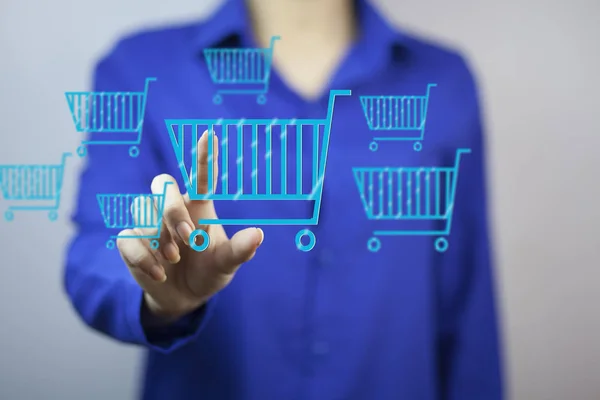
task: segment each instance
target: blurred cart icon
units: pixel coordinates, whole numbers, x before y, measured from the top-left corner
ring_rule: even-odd
[[[368,241],[367,246],[370,251],[377,252],[382,246],[377,236],[390,236],[415,235],[438,236],[435,242],[436,251],[443,252],[448,249],[448,240],[444,237],[450,234],[455,195],[461,155],[470,153],[471,149],[457,149],[455,167],[378,168],[353,168],[354,177],[359,190],[363,205],[369,220],[395,220],[401,222],[414,221],[438,221],[443,223],[444,227],[438,230],[432,230],[430,226],[425,230],[410,229],[374,231],[374,236]]]
[[[217,85],[227,87],[218,90],[213,99],[214,104],[221,104],[223,100],[222,95],[229,94],[236,94],[243,95],[256,94],[258,104],[265,104],[270,79],[275,41],[280,39],[279,35],[271,37],[270,48],[212,48],[204,50],[204,55],[212,81]]]
[[[57,211],[59,207],[66,161],[67,157],[72,155],[69,153],[63,153],[61,164],[55,165],[0,165],[0,184],[4,199],[12,203],[20,203],[17,205],[12,205],[5,211],[4,215],[5,221],[12,221],[14,218],[14,211],[48,211],[48,217],[51,221],[55,221],[58,216]]]
[[[165,120],[172,143],[189,196],[191,200],[235,200],[314,201],[310,217],[288,218],[224,219],[202,219],[197,222],[200,226],[213,224],[228,225],[318,225],[334,105],[336,96],[347,96],[352,93],[348,90],[331,90],[326,119],[218,119]],[[214,134],[220,135],[220,184],[215,186],[214,177],[213,146],[208,146],[208,171],[203,171],[208,180],[208,193],[198,194],[197,163],[192,159],[191,174],[187,172],[184,162],[184,130],[191,127],[192,136],[192,153],[197,154],[198,135],[207,130],[209,134],[208,143],[213,143]],[[314,233],[307,229],[300,229],[295,238],[297,249],[307,252],[314,248],[316,241]],[[190,238],[190,246],[199,252],[206,250],[209,245],[209,234],[200,229],[193,232]],[[288,175],[287,165],[295,161],[295,174]],[[309,173],[303,173],[302,165],[303,159],[311,159],[305,162]],[[203,240],[201,244],[196,243],[197,236],[202,236]],[[250,159],[244,156],[244,150],[251,152]],[[307,151],[303,151],[303,143],[309,142]],[[303,243],[303,237],[308,237],[308,243]],[[247,164],[244,168],[244,160],[252,162]],[[244,173],[250,178],[244,181]],[[248,144],[244,148],[245,136]],[[260,167],[264,160],[264,171]],[[230,167],[229,158],[234,161]],[[291,147],[295,142],[295,152]],[[306,187],[310,181],[310,191]]]
[[[150,83],[157,78],[146,78],[144,92],[66,92],[65,94],[76,130],[81,133],[91,133],[122,134],[125,138],[101,140],[97,138],[90,140],[83,140],[77,150],[78,155],[82,157],[86,155],[88,145],[129,145],[129,155],[136,158],[139,154],[139,146],[141,142],[144,118],[148,92]]]
[[[167,185],[173,182],[165,182],[163,194],[97,194],[97,199],[104,221],[106,227],[110,229],[137,229],[142,233],[139,235],[121,236],[115,235],[111,235],[105,246],[109,249],[115,248],[116,238],[140,238],[150,240],[150,246],[153,250],[158,248],[161,231]]]
[[[370,144],[369,149],[375,152],[378,148],[378,141],[414,141],[413,149],[419,152],[422,148],[422,143],[424,135],[430,91],[437,84],[428,84],[425,96],[419,96],[408,95],[400,96],[360,96],[362,107],[370,130],[377,131],[377,135]]]

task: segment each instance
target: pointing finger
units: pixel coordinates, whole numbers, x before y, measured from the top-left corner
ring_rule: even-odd
[[[175,179],[168,174],[162,174],[154,178],[151,185],[152,191],[155,195],[156,207],[160,215],[162,212],[163,221],[172,238],[178,237],[184,244],[188,244],[190,236],[194,229],[195,225],[191,218]]]
[[[197,191],[198,195],[208,195],[213,194],[216,189],[218,173],[218,162],[219,152],[218,139],[214,133],[212,135],[205,131],[202,135],[197,144],[197,175],[196,179],[197,183]],[[213,136],[211,151],[209,151],[209,137]],[[209,187],[211,188],[209,192]]]

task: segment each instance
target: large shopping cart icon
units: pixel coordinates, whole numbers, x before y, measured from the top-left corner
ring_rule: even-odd
[[[0,185],[4,199],[11,203],[17,203],[8,207],[4,214],[5,221],[13,221],[15,211],[48,211],[48,218],[52,221],[57,220],[63,183],[66,160],[72,154],[64,153],[60,164],[54,165],[35,164],[27,165],[14,164],[10,165],[0,165]]]
[[[369,220],[420,221],[441,221],[445,227],[438,230],[417,230],[411,229],[397,230],[383,230],[375,231],[367,244],[369,250],[376,253],[381,247],[381,243],[377,236],[392,236],[415,235],[437,236],[435,243],[436,250],[440,252],[446,251],[448,247],[448,240],[444,237],[450,234],[453,210],[461,155],[470,153],[471,149],[457,149],[455,165],[451,167],[372,168],[353,168],[354,177],[359,190],[364,209]]]
[[[123,138],[108,140],[83,140],[77,150],[78,155],[82,157],[86,155],[88,145],[129,145],[129,155],[136,158],[139,154],[139,146],[141,142],[145,111],[150,81],[155,81],[157,78],[146,78],[144,92],[92,92],[88,91],[78,92],[66,92],[65,94],[76,130],[81,133],[110,133],[123,134],[124,137],[128,134],[138,134],[134,137]]]
[[[369,146],[370,150],[374,151],[378,150],[378,141],[414,141],[413,148],[417,151],[421,151],[424,137],[430,91],[437,84],[428,84],[425,96],[406,95],[400,96],[360,96],[362,107],[370,130],[378,132]]]
[[[348,96],[352,92],[348,90],[331,90],[326,119],[229,119],[165,120],[172,143],[189,196],[191,200],[239,200],[314,201],[312,216],[306,218],[200,219],[198,225],[250,225],[318,225],[334,105],[336,96]],[[198,194],[197,164],[193,159],[191,163],[191,174],[187,171],[184,159],[186,152],[184,145],[184,133],[187,127],[192,133],[192,151],[196,150],[199,135],[208,129],[211,144],[215,134],[220,135],[220,182],[214,186],[213,147],[209,146],[207,175],[209,188],[207,193]],[[308,229],[301,229],[296,236],[296,247],[302,251],[311,251],[316,242],[315,235]],[[204,251],[209,245],[209,236],[204,230],[198,229],[191,234],[190,245],[197,251]],[[293,184],[287,181],[289,160],[295,160],[295,174]],[[303,176],[302,161],[306,153],[310,155],[309,175]],[[303,134],[308,134],[311,143],[307,152],[303,152]],[[310,190],[306,190],[302,182],[310,182]],[[204,238],[201,244],[195,243],[198,236]],[[250,152],[251,164],[243,161],[249,161],[245,150]],[[291,143],[295,143],[295,151],[291,150]],[[308,237],[308,243],[303,243],[304,236]],[[258,170],[264,161],[264,170]],[[245,176],[251,178],[244,181]]]
[[[156,250],[159,246],[159,240],[161,232],[167,185],[172,184],[172,182],[165,182],[163,193],[159,194],[131,194],[127,193],[107,194],[97,194],[97,200],[104,220],[105,226],[109,229],[138,229],[141,235],[111,235],[105,244],[108,249],[115,248],[116,238],[140,238],[150,240],[150,247]]]
[[[265,104],[271,73],[273,53],[275,41],[279,40],[280,36],[272,36],[269,48],[212,48],[203,50],[205,58],[211,78],[215,85],[225,87],[217,91],[213,98],[214,104],[221,104],[223,100],[222,94],[238,94],[243,95],[256,94],[258,104]]]

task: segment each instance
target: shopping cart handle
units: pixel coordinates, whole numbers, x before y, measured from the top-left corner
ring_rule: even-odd
[[[68,152],[64,152],[66,153],[63,153],[61,163],[62,161],[62,165],[63,165],[67,162],[66,161],[67,158],[72,156],[72,153]]]
[[[272,36],[270,40],[270,44],[269,48],[272,49],[274,48],[275,41],[280,40],[281,40],[281,37],[279,36]]]
[[[350,96],[352,92],[351,90],[331,90],[330,93],[328,108],[327,121],[330,123],[332,120],[335,101],[336,96]]]
[[[146,96],[144,96],[144,102],[145,104],[147,94],[148,94],[149,88],[150,83],[155,81],[158,79],[154,77],[147,77],[145,81],[144,93]]]

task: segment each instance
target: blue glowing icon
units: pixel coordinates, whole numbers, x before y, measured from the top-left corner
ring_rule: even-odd
[[[213,99],[214,104],[221,104],[223,100],[222,94],[238,94],[243,95],[256,94],[258,104],[265,104],[270,79],[274,45],[279,36],[272,36],[269,48],[213,48],[204,50],[204,55],[212,81],[217,85],[228,87],[218,90]]]
[[[444,237],[450,234],[453,209],[461,155],[470,153],[471,149],[458,149],[456,153],[455,167],[370,168],[353,168],[354,176],[368,220],[427,221],[440,221],[446,226],[438,230],[418,230],[412,229],[375,231],[374,236],[368,241],[367,246],[370,251],[375,252],[381,248],[381,243],[377,236],[423,235],[432,236],[438,236],[435,242],[436,251],[443,252],[448,249],[448,240]]]
[[[378,147],[378,141],[414,141],[413,149],[417,151],[421,151],[424,137],[425,127],[430,91],[437,84],[428,84],[425,96],[406,95],[400,96],[360,96],[362,107],[370,130],[377,131],[379,136],[374,137],[369,147],[372,151],[376,151]]]
[[[84,133],[102,133],[133,134],[138,134],[134,139],[130,137],[121,139],[100,140],[96,139],[82,141],[77,150],[78,155],[82,157],[86,155],[88,145],[129,145],[129,155],[136,158],[139,154],[139,146],[141,142],[144,118],[148,92],[150,82],[155,81],[157,78],[146,78],[144,92],[65,92],[66,97],[77,132]]]
[[[159,242],[162,226],[162,220],[164,209],[167,186],[173,182],[165,182],[163,194],[97,194],[97,199],[104,221],[106,227],[110,229],[136,229],[140,235],[112,235],[105,245],[109,249],[115,248],[116,238],[140,238],[150,240],[150,247],[156,250],[159,246]]]
[[[334,105],[336,96],[348,96],[352,92],[348,90],[331,90],[326,119],[218,119],[166,120],[172,143],[187,190],[191,200],[286,200],[315,201],[311,217],[301,218],[212,219],[197,221],[201,225],[219,224],[224,225],[318,225]],[[214,182],[213,146],[208,146],[208,171],[203,171],[208,180],[208,193],[198,193],[197,159],[191,161],[191,174],[187,172],[184,162],[186,151],[184,147],[184,134],[186,130],[191,132],[192,153],[197,157],[197,145],[200,134],[209,131],[208,143],[213,143],[214,135],[219,135],[220,182]],[[316,241],[314,233],[307,229],[301,229],[295,239],[297,249],[307,252],[314,248]],[[209,235],[200,229],[193,232],[190,238],[191,247],[200,252],[209,247]],[[304,158],[306,167],[310,167],[310,173],[303,173],[302,164]],[[199,236],[203,237],[203,244],[197,245],[195,239]],[[288,174],[288,164],[295,170],[295,174]],[[308,146],[311,151],[303,152],[303,146]],[[289,147],[295,143],[295,151],[290,151]],[[250,151],[250,160],[243,155]],[[303,243],[303,237],[308,237],[308,243]],[[244,173],[251,178],[244,181]],[[264,170],[258,167],[264,165]]]
[[[61,164],[55,165],[0,165],[0,184],[4,199],[11,203],[17,203],[19,204],[9,206],[4,215],[5,221],[13,221],[15,211],[48,211],[48,218],[52,221],[57,220],[63,182],[66,160],[72,154],[68,153],[63,153]]]

